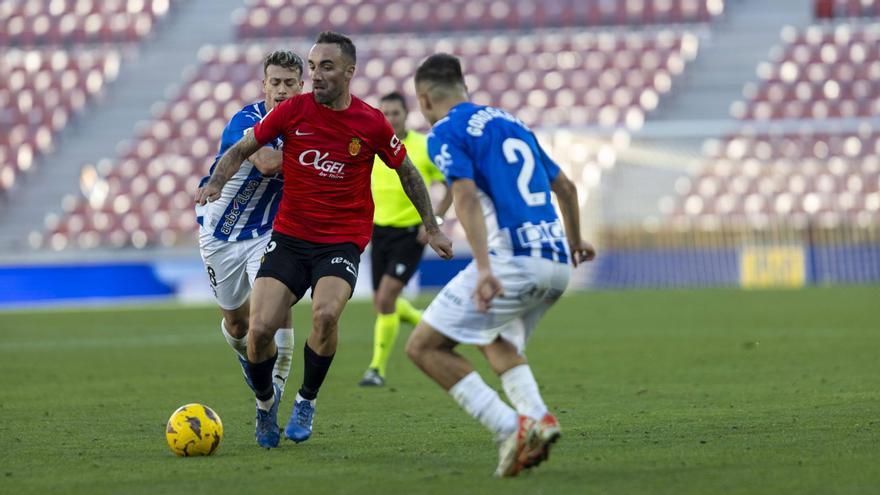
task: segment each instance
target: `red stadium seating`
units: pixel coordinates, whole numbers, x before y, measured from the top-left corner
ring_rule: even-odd
[[[327,29],[353,34],[412,32],[475,31],[611,25],[699,22],[706,22],[723,11],[723,0],[548,0],[541,2],[524,1],[502,2],[491,0],[425,0],[414,2],[399,0],[363,0],[356,2],[343,2],[327,0],[247,0],[246,7],[237,12],[235,21],[239,38],[291,36],[310,36]]]
[[[661,206],[665,213],[673,217],[734,219],[783,217],[814,218],[827,221],[848,218],[867,223],[880,221],[880,131],[866,124],[858,132],[832,134],[808,131],[789,134],[743,134],[709,142],[705,145],[706,159],[702,170],[695,178],[682,178],[676,186],[677,197],[664,199]]]
[[[25,2],[0,2],[0,46],[28,46],[48,44],[137,41],[150,33],[158,20],[168,13],[170,0],[141,0],[135,1],[113,0],[32,0]]]
[[[787,44],[773,61],[759,66],[760,83],[747,86],[744,92],[748,101],[735,103],[731,110],[735,117],[745,120],[810,119],[865,117],[880,114],[880,23],[863,26],[843,24],[833,27],[812,26],[803,31],[787,30],[784,36]]]
[[[120,62],[120,51],[113,49],[11,49],[0,52],[0,127],[3,131],[0,135],[0,196],[14,184],[22,173],[30,169],[39,154],[51,150],[58,131],[62,128],[97,95],[101,92],[105,85],[116,78]]]
[[[821,19],[848,17],[863,17],[876,16],[880,15],[880,0],[814,0],[815,16]]]
[[[697,37],[669,30],[651,34],[558,32],[517,36],[465,36],[447,39],[360,38],[358,44],[361,67],[352,84],[352,92],[374,103],[382,93],[401,88],[415,106],[411,77],[419,61],[435,50],[461,54],[474,100],[519,109],[516,113],[528,124],[571,125],[640,126],[645,114],[656,106],[659,97],[669,91],[672,79],[696,53]],[[154,121],[117,160],[86,168],[82,177],[84,196],[68,205],[66,216],[50,225],[50,238],[75,241],[83,247],[191,243],[195,226],[192,195],[216,155],[218,139],[228,119],[246,103],[261,99],[261,57],[278,43],[264,45],[208,47],[201,53],[202,64],[177,96],[157,111]],[[614,149],[601,147],[599,157],[584,149],[578,166],[594,162],[596,167],[613,165]],[[418,112],[411,114],[410,123],[414,128],[426,128]],[[311,43],[291,47],[304,54]]]
[[[140,40],[151,32],[157,21],[168,13],[171,0],[23,0],[0,2],[0,46],[29,46],[50,44],[104,42],[128,42]]]

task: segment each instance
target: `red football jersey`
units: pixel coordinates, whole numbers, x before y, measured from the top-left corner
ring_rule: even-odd
[[[289,98],[274,108],[253,130],[256,140],[263,145],[279,136],[283,137],[283,194],[273,227],[275,231],[310,242],[325,243],[353,242],[362,252],[371,237],[374,206],[370,186],[371,171],[376,154],[391,168],[399,168],[406,154],[405,148],[382,113],[353,95],[350,106],[344,110],[336,111],[317,103],[311,92]]]

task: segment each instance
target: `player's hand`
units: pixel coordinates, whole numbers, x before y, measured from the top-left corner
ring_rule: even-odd
[[[209,181],[205,186],[198,188],[195,199],[197,204],[204,205],[208,202],[216,201],[220,196],[221,192],[221,188],[213,184]]]
[[[426,233],[428,242],[434,251],[442,258],[447,260],[453,257],[452,241],[443,233],[439,229]]]
[[[488,269],[484,271],[479,271],[474,296],[475,301],[478,311],[484,313],[488,311],[491,306],[491,302],[495,297],[504,296],[504,291],[500,282]]]
[[[596,255],[596,250],[591,244],[583,240],[579,240],[570,244],[570,249],[572,257],[572,262],[575,267],[582,263],[590,261],[594,259]]]
[[[424,246],[428,243],[428,237],[426,229],[423,225],[419,225],[417,233],[417,242]]]

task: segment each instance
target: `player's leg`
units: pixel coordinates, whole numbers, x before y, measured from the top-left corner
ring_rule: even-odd
[[[529,291],[530,298],[520,297],[526,308],[520,317],[507,323],[493,343],[479,347],[495,372],[499,375],[505,393],[518,412],[535,420],[536,438],[528,453],[530,460],[526,467],[534,466],[548,458],[550,446],[560,438],[561,431],[557,418],[549,412],[525,355],[525,345],[542,317],[560,297],[568,284],[571,270],[569,266],[542,260],[523,259],[519,263],[536,266],[524,267],[526,272],[531,274],[534,289]]]
[[[511,476],[517,474],[522,467],[523,457],[534,422],[525,416],[521,416],[502,400],[496,391],[487,385],[466,359],[454,351],[457,342],[442,334],[423,320],[416,328],[408,340],[406,347],[407,355],[421,370],[451,395],[454,400],[469,414],[476,419],[494,434],[499,446],[499,465],[496,471],[497,476]]]
[[[287,311],[285,320],[274,336],[277,353],[277,358],[272,371],[273,382],[277,385],[283,395],[286,382],[289,376],[292,360],[294,340],[291,315],[291,311]],[[270,236],[266,235],[251,241],[244,241],[252,243],[248,254],[247,273],[250,286],[253,287],[267,246],[270,241]],[[246,312],[245,317],[250,315]]]
[[[423,256],[425,247],[418,239],[418,226],[407,230],[401,241],[396,243],[391,262],[386,268],[386,274],[402,282],[394,300],[395,310],[402,322],[415,326],[421,321],[422,312],[414,307],[411,303],[400,295],[403,289],[417,271]]]
[[[377,315],[374,325],[373,351],[370,364],[357,385],[362,386],[384,386],[384,379],[379,369],[378,362],[381,358],[379,354],[383,352],[390,333],[396,334],[399,324],[399,318],[393,310],[383,312],[378,302],[380,296],[379,291],[389,260],[390,251],[388,237],[386,233],[388,229],[380,226],[374,226],[370,252],[371,269],[373,292],[373,305]]]
[[[247,273],[247,249],[243,243],[222,241],[204,232],[199,236],[200,252],[205,266],[215,299],[221,311],[222,317],[219,327],[224,338],[236,354],[248,385],[252,387],[246,371],[247,355],[247,337],[249,313],[248,296],[251,284]]]
[[[272,374],[277,360],[277,350],[274,339],[276,331],[288,320],[290,312],[289,308],[296,302],[296,298],[287,286],[279,280],[271,277],[261,277],[256,279],[253,289],[248,348],[248,372],[254,389],[257,402],[257,426],[255,435],[259,445],[266,448],[276,447],[280,438],[280,430],[277,425],[277,412],[281,392],[273,382]]]
[[[489,345],[479,347],[495,372],[499,375],[506,395],[518,413],[535,421],[536,438],[529,445],[526,454],[529,460],[523,467],[533,467],[548,459],[550,446],[561,438],[561,430],[557,417],[550,413],[540,393],[538,384],[524,355],[520,353],[516,346],[504,338],[500,337]]]
[[[377,243],[377,251],[382,251],[383,259],[379,260],[382,264],[373,268],[374,281],[380,276],[374,299],[374,306],[377,316],[374,332],[374,347],[372,361],[367,371],[359,384],[363,386],[374,386],[383,385],[386,375],[387,364],[394,347],[402,320],[415,326],[421,320],[421,312],[417,310],[407,301],[400,296],[405,286],[417,270],[425,248],[418,240],[418,227],[407,229],[387,229],[388,235],[385,243]]]
[[[374,327],[374,339],[372,360],[359,385],[364,386],[383,386],[387,364],[397,338],[401,320],[400,315],[396,310],[396,302],[404,286],[404,282],[387,274],[382,274],[378,288],[374,295],[374,309],[377,315]]]
[[[353,291],[354,282],[335,276],[325,276],[318,279],[312,293],[312,330],[304,347],[302,385],[296,397],[293,411],[285,431],[285,436],[298,443],[307,440],[311,435],[313,421],[317,396],[329,370],[335,354],[338,340],[338,320]]]

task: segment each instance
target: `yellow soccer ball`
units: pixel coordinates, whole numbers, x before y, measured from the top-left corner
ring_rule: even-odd
[[[220,417],[210,408],[201,404],[192,403],[182,406],[173,413],[168,421],[166,429],[166,440],[171,450],[178,456],[202,456],[211,455],[219,448],[223,435],[223,427]]]

